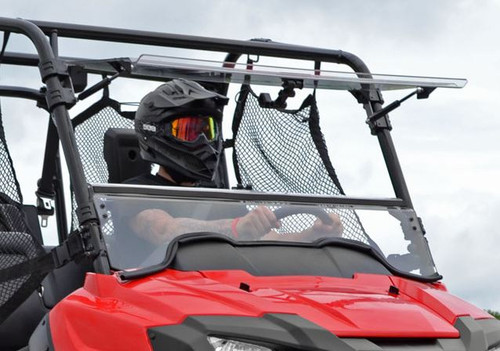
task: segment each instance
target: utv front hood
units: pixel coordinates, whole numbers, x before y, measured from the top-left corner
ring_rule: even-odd
[[[131,282],[131,288],[144,300],[136,308],[143,308],[145,300],[150,301],[156,312],[165,310],[165,315],[170,316],[168,323],[182,321],[186,316],[199,315],[216,315],[261,316],[267,313],[277,313],[296,314],[342,337],[418,337],[425,338],[448,337],[458,337],[458,332],[453,326],[457,317],[467,315],[476,318],[491,318],[488,314],[465,302],[447,293],[441,284],[423,284],[393,277],[378,275],[355,275],[353,279],[316,277],[254,277],[243,271],[205,271],[198,273],[194,280],[173,279],[165,274],[156,275],[141,283]]]
[[[147,335],[145,331],[183,325],[190,321],[196,325],[201,323],[192,320],[207,318],[224,318],[230,331],[237,329],[236,320],[251,319],[272,319],[281,316],[299,320],[298,325],[310,324],[338,338],[417,339],[427,340],[459,338],[460,334],[456,327],[460,316],[471,320],[492,319],[489,314],[447,293],[441,284],[424,284],[391,276],[360,274],[351,279],[320,277],[254,277],[243,271],[219,271],[185,272],[169,270],[137,281],[119,282],[116,277],[92,274],[88,275],[84,288],[77,291],[56,306],[51,315],[51,325],[64,321],[66,328],[58,330],[54,338],[71,339],[68,330],[77,332],[79,338],[99,338],[96,334],[113,335],[119,326],[122,345],[129,348],[139,340],[146,342]]]

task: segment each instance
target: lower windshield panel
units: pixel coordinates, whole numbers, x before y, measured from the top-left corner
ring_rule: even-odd
[[[191,233],[213,233],[226,236],[236,241],[317,243],[328,238],[332,241],[360,243],[371,247],[380,253],[388,263],[398,270],[421,276],[433,276],[436,271],[426,242],[415,214],[412,210],[391,209],[380,207],[341,205],[273,203],[230,200],[214,200],[167,198],[149,198],[129,196],[95,194],[95,204],[99,213],[101,226],[112,267],[120,270],[141,268],[161,263],[165,258],[168,245],[175,238],[181,235]]]

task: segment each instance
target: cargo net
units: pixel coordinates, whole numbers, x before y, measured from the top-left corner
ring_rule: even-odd
[[[233,124],[234,143],[233,162],[238,183],[245,187],[250,185],[253,190],[271,192],[331,195],[344,195],[343,191],[330,161],[319,123],[319,116],[314,95],[309,95],[298,110],[287,110],[272,108],[264,108],[259,105],[258,98],[249,86],[244,85],[240,91]],[[341,217],[344,228],[342,237],[369,244],[369,240],[356,214],[352,209],[338,207],[333,211]],[[284,218],[281,222],[280,233],[292,232],[309,228],[317,218],[309,214],[297,214]]]
[[[12,160],[9,153],[7,146],[3,124],[1,118],[1,110],[0,112],[0,179],[0,192],[14,201],[18,203],[22,203],[22,196],[19,184],[17,180],[13,166]]]
[[[108,98],[104,98],[73,119],[74,123],[75,137],[84,170],[85,176],[88,183],[108,183],[109,174],[106,162],[104,158],[104,135],[109,128],[134,128],[134,124],[133,120],[123,116],[119,109],[119,103]],[[78,225],[78,219],[76,213],[76,200],[72,193],[72,228],[75,229]],[[113,231],[112,222],[109,222],[109,232]]]
[[[38,257],[44,254],[42,247],[30,234],[24,218],[24,214],[22,210],[22,197],[10,154],[7,146],[0,110],[0,271],[9,270],[16,265]],[[0,283],[0,323],[24,301],[40,284],[44,275],[37,273],[32,273],[8,280]]]

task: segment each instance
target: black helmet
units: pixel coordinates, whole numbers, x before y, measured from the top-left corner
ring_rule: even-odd
[[[160,86],[142,99],[135,116],[135,128],[138,135],[142,158],[165,167],[169,173],[176,182],[191,181],[213,180],[217,170],[222,149],[221,121],[222,117],[222,107],[227,104],[228,98],[224,96],[206,89],[196,82],[180,79],[175,79]]]

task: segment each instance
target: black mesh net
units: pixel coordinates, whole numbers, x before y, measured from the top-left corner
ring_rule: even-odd
[[[38,242],[30,235],[21,206],[22,197],[10,154],[7,146],[0,110],[0,270],[7,270],[11,267],[43,255],[44,251]],[[31,273],[23,276],[0,283],[0,323],[26,299],[39,285],[45,275],[35,273]]]
[[[124,116],[119,109],[119,105],[116,101],[106,98],[101,100],[74,119],[75,125],[75,137],[85,174],[88,183],[107,183],[109,176],[107,165],[104,156],[104,135],[107,130],[111,128],[134,128],[134,120]],[[75,212],[76,206],[75,200],[73,195],[72,227],[76,228],[78,224],[78,219]]]
[[[298,110],[287,110],[271,108],[263,108],[259,105],[258,98],[248,85],[241,88],[233,124],[234,144],[233,161],[238,182],[244,186],[251,185],[253,190],[272,192],[335,195],[344,195],[344,194],[329,158],[324,139],[319,126],[319,115],[314,95],[309,95]],[[334,210],[342,219],[344,227],[343,237],[367,243],[367,236],[355,212],[348,208]],[[308,214],[297,214],[283,219],[280,231],[285,232],[300,228],[306,228],[312,225],[316,217]]]
[[[9,198],[18,203],[22,203],[22,197],[18,181],[13,167],[12,160],[8,151],[5,136],[3,125],[1,122],[1,110],[0,112],[0,166],[0,192],[5,195]]]

